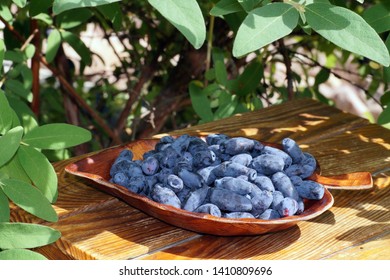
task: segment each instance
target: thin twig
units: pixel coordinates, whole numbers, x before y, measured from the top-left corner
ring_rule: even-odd
[[[288,98],[289,100],[293,100],[295,95],[294,93],[293,82],[293,73],[291,67],[290,51],[286,47],[284,43],[284,39],[282,38],[278,40],[279,46],[279,50],[283,57],[284,62],[286,69],[287,86]]]
[[[211,56],[213,44],[213,38],[214,24],[215,18],[214,16],[210,16],[210,20],[208,34],[207,45],[206,64],[205,70],[206,72],[210,69],[211,61]],[[207,78],[205,76],[204,83],[205,87],[207,86],[208,82]]]

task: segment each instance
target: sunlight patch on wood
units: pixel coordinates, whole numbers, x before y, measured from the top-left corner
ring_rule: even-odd
[[[279,133],[285,131],[295,132],[302,131],[307,131],[307,128],[303,127],[305,126],[299,125],[295,127],[276,128],[271,130],[271,133]]]
[[[258,134],[259,133],[259,129],[257,128],[244,128],[240,130],[246,135],[244,136],[254,136]]]

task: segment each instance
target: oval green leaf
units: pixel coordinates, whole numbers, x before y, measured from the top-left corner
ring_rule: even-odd
[[[59,14],[65,11],[78,8],[87,7],[93,7],[101,5],[108,4],[120,1],[121,0],[96,0],[92,1],[78,0],[54,0],[53,7],[53,12],[58,15]]]
[[[5,52],[5,45],[3,40],[1,38],[0,41],[0,69],[2,69],[3,65],[4,56]]]
[[[10,214],[9,201],[8,199],[2,190],[0,188],[0,223],[5,222],[9,222],[10,218]],[[1,178],[0,180],[0,185],[1,183]]]
[[[55,229],[45,226],[36,224],[22,223],[0,223],[0,248],[5,249],[33,248],[42,246],[53,243],[61,237],[61,233]]]
[[[30,250],[22,249],[12,249],[8,250],[5,250],[0,252],[0,260],[47,260],[47,258],[41,254],[38,253]]]
[[[39,190],[30,184],[20,180],[14,179],[2,179],[2,184],[0,186],[9,199],[13,201],[17,205],[21,208],[30,213],[44,220],[52,222],[56,222],[58,218],[56,213],[49,201]]]
[[[12,124],[13,116],[11,107],[10,107],[7,99],[3,91],[0,88],[0,135],[4,134],[11,128]]]
[[[25,7],[25,6],[27,2],[27,0],[13,0],[11,1],[17,5],[17,6],[21,8]]]
[[[20,162],[23,168],[33,183],[52,204],[56,197],[57,189],[57,185],[58,181],[56,173],[52,165],[48,160],[43,154],[32,147],[21,145],[17,153]]]
[[[28,183],[32,183],[30,179],[23,168],[17,156],[14,156],[13,158],[0,168],[0,179],[3,178],[9,178],[18,179],[24,181]]]
[[[52,29],[50,33],[47,40],[46,59],[49,63],[53,61],[61,44],[62,39],[61,36],[60,32],[56,29]]]
[[[377,119],[378,124],[383,125],[388,124],[386,123],[390,123],[390,106],[387,106],[380,114],[378,117],[378,121]]]
[[[306,6],[305,14],[308,23],[315,31],[328,40],[340,47],[351,52],[364,56],[385,66],[390,66],[390,55],[383,41],[375,31],[362,17],[348,9],[341,7],[323,3],[315,3]]]
[[[23,129],[21,126],[17,126],[17,127],[10,129],[7,133],[0,137],[0,167],[7,163],[14,155],[18,149],[20,145],[20,143],[23,133]]]
[[[385,32],[390,30],[390,4],[379,3],[364,11],[363,16],[362,14],[363,17],[367,22],[369,24],[374,28],[376,32],[380,33]]]
[[[251,52],[259,49],[291,33],[298,23],[299,17],[299,13],[292,5],[284,3],[273,3],[253,10],[253,11],[248,14],[238,30],[233,47],[233,55],[236,57],[242,56]]]
[[[70,45],[79,55],[81,59],[86,65],[90,65],[92,62],[91,53],[84,43],[79,37],[72,33],[68,31],[61,31],[61,35],[62,39]]]
[[[42,149],[50,149],[54,150],[58,149],[62,149],[78,145],[85,142],[89,141],[91,138],[91,133],[87,130],[83,128],[72,125],[58,123],[60,124],[49,124],[37,127],[27,133],[23,139],[23,142],[34,147]]]
[[[147,1],[184,35],[188,41],[192,44],[194,48],[199,49],[203,44],[205,40],[206,36],[206,29],[204,20],[203,15],[199,6],[196,0],[163,0],[165,1],[157,0],[149,0]]]
[[[210,10],[210,15],[217,16],[221,16],[237,12],[242,11],[243,11],[243,6],[242,8],[241,4],[236,1],[228,0],[222,0],[218,2],[217,2],[215,6]]]
[[[84,9],[79,9],[67,11],[57,16],[57,24],[59,24],[60,28],[66,29],[70,29],[80,25],[84,23],[90,19],[93,15],[93,14],[90,9],[86,8],[82,8]]]
[[[193,108],[197,114],[204,122],[208,122],[213,120],[213,114],[210,106],[210,102],[207,95],[202,88],[199,82],[194,81],[190,83],[189,88],[189,92]]]

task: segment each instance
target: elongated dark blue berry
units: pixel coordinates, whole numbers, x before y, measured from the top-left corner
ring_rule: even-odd
[[[167,187],[171,189],[176,193],[177,193],[183,189],[184,185],[184,184],[181,178],[174,174],[169,174],[166,178],[164,183],[164,187]]]
[[[228,212],[223,215],[223,217],[228,218],[238,219],[243,218],[255,218],[251,213],[245,212]]]
[[[281,157],[270,154],[262,154],[252,160],[251,167],[257,171],[258,173],[266,175],[271,175],[279,171],[282,171],[284,167],[284,162],[282,158]]]
[[[282,144],[284,151],[290,155],[293,163],[299,163],[303,160],[304,156],[302,150],[294,140],[290,138],[285,138],[282,140]]]
[[[195,209],[195,212],[200,213],[207,213],[214,216],[219,217],[222,215],[220,210],[215,204],[209,203],[205,203],[207,204],[204,204]]]
[[[274,190],[275,192],[275,188],[270,178],[266,176],[262,175],[257,175],[255,179],[251,181],[253,183],[258,186],[261,190],[265,190],[273,192]]]
[[[232,212],[250,212],[252,209],[252,204],[250,200],[246,197],[227,190],[219,189],[217,188],[212,190],[210,198],[210,202],[216,205],[220,210]]]
[[[268,146],[264,146],[263,150],[263,154],[271,154],[279,157],[283,159],[284,163],[284,168],[285,168],[291,165],[293,161],[289,154],[288,154],[282,150],[279,149],[274,147]]]
[[[188,197],[183,207],[183,209],[189,211],[193,211],[197,208],[204,203],[206,197],[209,191],[210,187],[206,186],[204,186],[192,192]]]
[[[158,161],[157,158],[153,157],[149,157],[143,161],[141,165],[142,170],[145,175],[152,175],[158,172],[160,166]]]
[[[254,184],[251,183],[245,180],[240,178],[228,177],[224,177],[219,179],[215,180],[214,185],[216,188],[220,188],[228,190],[234,192],[238,194],[244,195],[252,193],[253,189],[255,188]]]
[[[325,191],[325,189],[323,185],[314,181],[308,180],[304,180],[301,184],[297,185],[296,188],[300,196],[303,198],[315,200],[319,200],[323,198]]]
[[[298,209],[298,205],[297,201],[289,197],[285,197],[278,206],[277,209],[281,217],[285,217],[294,215],[297,211]]]
[[[151,198],[155,201],[163,204],[170,205],[177,208],[181,208],[181,203],[179,199],[174,192],[170,189],[162,186],[158,184],[156,184],[153,189],[151,193]]]
[[[268,220],[277,219],[281,217],[278,211],[277,211],[273,209],[268,209],[266,210],[262,213],[262,214],[257,217],[259,219]]]
[[[299,196],[299,195],[296,188],[292,183],[290,179],[287,175],[282,172],[278,172],[274,174],[273,174],[271,178],[276,190],[281,191],[284,196],[285,197],[289,197],[295,199],[293,200],[298,200]]]

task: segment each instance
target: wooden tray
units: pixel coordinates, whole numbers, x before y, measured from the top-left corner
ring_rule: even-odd
[[[134,159],[141,159],[144,152],[151,150],[159,140],[157,139],[146,139],[134,141],[124,145],[107,149],[87,157],[68,165],[65,169],[68,173],[88,179],[94,187],[118,198],[130,205],[154,217],[172,225],[200,233],[224,236],[249,235],[256,235],[283,230],[291,227],[295,225],[300,221],[310,220],[320,215],[332,207],[334,200],[328,189],[335,188],[353,190],[370,189],[373,185],[371,174],[367,172],[361,172],[346,174],[330,177],[322,177],[319,168],[310,178],[321,183],[326,186],[324,197],[318,201],[305,201],[305,210],[302,214],[273,220],[264,220],[249,218],[238,219],[226,218],[219,218],[208,214],[191,212],[155,202],[144,196],[138,195],[126,189],[125,187],[115,184],[109,182],[110,177],[109,172],[112,164],[122,150],[129,149],[134,153]],[[279,144],[262,143],[266,145],[277,146]]]

